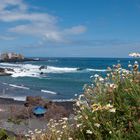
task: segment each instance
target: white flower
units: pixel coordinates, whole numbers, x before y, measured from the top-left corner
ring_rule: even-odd
[[[77,94],[73,95],[76,96],[77,96]]]
[[[73,140],[73,138],[69,137],[68,140]]]
[[[68,119],[69,118],[65,117],[61,119],[65,120],[63,121],[67,121]]]
[[[60,133],[59,129],[57,132],[56,130],[56,133]]]
[[[131,63],[130,65],[129,63],[128,67],[132,67]]]
[[[90,76],[91,80],[94,76]]]
[[[111,89],[113,86],[114,88],[114,84],[110,84]]]
[[[63,129],[66,128],[66,125],[63,125],[62,127]]]
[[[110,104],[107,104],[106,107],[110,108],[114,107]]]
[[[108,78],[110,75],[108,72],[107,74]]]
[[[110,112],[115,113],[117,111],[115,110],[117,109],[113,108],[109,110]]]
[[[110,88],[114,88],[113,89],[117,88],[117,85],[113,84],[109,84]]]
[[[138,61],[135,61],[134,64],[138,64]]]
[[[91,130],[87,130],[86,133],[88,134],[92,134],[92,131]]]
[[[96,78],[100,76],[97,74],[94,75],[95,79]]]
[[[101,77],[99,77],[99,81],[102,82],[105,80]]]
[[[82,94],[78,96],[80,97],[77,99],[81,100],[82,96],[83,97],[85,96]]]
[[[29,133],[33,133],[30,129],[28,132]]]
[[[82,127],[82,124],[77,124],[78,129],[81,125]]]
[[[100,124],[98,123],[96,123],[93,125],[99,128],[100,126]]]
[[[36,132],[39,130],[37,129],[33,130]]]
[[[26,133],[25,137],[29,137],[31,135],[27,134]]]
[[[43,132],[41,131],[36,131],[37,134],[41,134]]]
[[[76,103],[77,106],[80,106],[80,102],[78,100]]]

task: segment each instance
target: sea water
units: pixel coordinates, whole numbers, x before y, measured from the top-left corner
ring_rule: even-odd
[[[9,76],[1,76],[0,79],[0,97],[11,98],[13,98],[17,100],[25,100],[27,95],[28,96],[41,96],[41,97],[53,100],[62,101],[68,100],[72,100],[75,98],[75,94],[79,95],[83,93],[83,86],[86,84],[90,84],[91,82],[90,76],[97,74],[102,75],[100,76],[105,76],[107,71],[106,70],[107,67],[112,67],[112,65],[119,63],[125,68],[127,68],[129,62],[130,63],[134,63],[135,59],[121,58],[40,58],[40,61],[36,61],[19,63],[0,63],[0,67],[6,68],[10,68],[14,69],[14,72],[10,71],[9,72],[13,75]]]

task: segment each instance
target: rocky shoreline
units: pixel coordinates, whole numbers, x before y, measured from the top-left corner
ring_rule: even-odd
[[[25,58],[23,59],[12,59],[4,60],[0,60],[0,63],[16,63],[21,62],[34,61],[40,61],[40,59],[30,58]],[[14,69],[10,68],[4,68],[0,67],[0,76],[8,76],[12,75],[11,72],[14,72]]]
[[[12,59],[4,60],[0,60],[0,63],[5,63],[3,62],[8,63],[13,63],[20,62],[33,61],[40,61],[40,59],[29,58],[26,58],[22,59]]]
[[[46,129],[47,127],[47,122],[51,119],[59,120],[62,117],[68,117],[73,116],[74,112],[73,109],[74,101],[58,102],[53,102],[48,100],[44,100],[40,97],[27,97],[26,101],[18,101],[11,98],[0,98],[0,129],[4,129],[8,132],[10,132],[15,135],[24,135],[30,130],[34,131],[36,129]],[[39,106],[38,105],[45,107],[47,110],[47,112],[43,117],[39,118],[34,115],[32,111],[35,106]]]

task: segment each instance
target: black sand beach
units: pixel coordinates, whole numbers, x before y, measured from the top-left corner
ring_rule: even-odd
[[[47,128],[47,123],[51,118],[56,119],[62,117],[69,117],[72,113],[73,115],[73,102],[53,102],[51,106],[48,107],[48,110],[44,117],[39,118],[35,116],[31,113],[33,107],[25,107],[25,102],[23,101],[17,101],[13,99],[1,98],[0,99],[0,128],[7,130],[17,135],[25,135],[30,130],[34,131],[36,129],[42,129],[42,130]],[[28,113],[29,115],[29,116],[27,115]],[[15,119],[10,119],[13,118]]]

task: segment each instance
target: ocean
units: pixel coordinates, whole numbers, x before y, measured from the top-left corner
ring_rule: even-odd
[[[129,61],[133,64],[135,60],[136,59],[126,58],[40,58],[41,61],[24,62],[20,63],[0,63],[0,67],[6,68],[10,68],[14,69],[15,72],[9,71],[13,74],[10,76],[1,76],[0,79],[0,97],[9,98],[13,98],[17,100],[25,100],[27,95],[28,96],[40,96],[47,99],[59,101],[73,100],[74,99],[76,94],[78,95],[82,93],[83,93],[83,88],[84,84],[90,84],[91,82],[90,76],[97,74],[104,76],[106,75],[106,68],[118,63],[119,62],[125,68],[127,68]]]

